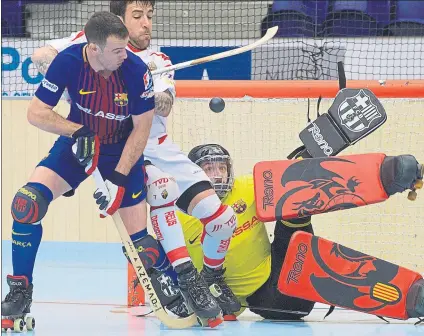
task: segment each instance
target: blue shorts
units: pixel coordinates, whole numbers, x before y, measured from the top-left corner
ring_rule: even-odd
[[[75,190],[88,176],[85,172],[84,167],[78,163],[72,152],[72,146],[75,140],[65,137],[59,137],[50,150],[48,155],[37,165],[46,167],[54,171],[60,176]],[[121,208],[132,206],[137,204],[146,198],[147,192],[146,184],[147,178],[144,163],[144,158],[142,155],[139,160],[134,166],[128,176],[128,180],[125,186],[125,193],[121,204]],[[98,164],[98,168],[104,179],[106,180],[114,170],[119,161],[122,150],[116,150],[118,146],[112,145],[101,145]],[[108,151],[108,146],[115,146],[113,151]],[[119,146],[123,149],[123,143]]]

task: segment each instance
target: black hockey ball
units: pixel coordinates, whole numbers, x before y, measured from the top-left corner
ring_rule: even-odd
[[[209,106],[212,111],[216,113],[219,113],[223,111],[225,107],[225,103],[223,99],[219,97],[215,97],[211,99],[209,103]]]

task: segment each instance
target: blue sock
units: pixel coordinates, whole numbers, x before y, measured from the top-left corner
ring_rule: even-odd
[[[29,224],[24,224],[14,221],[12,228],[12,254],[13,274],[14,276],[23,275],[27,277],[29,282],[32,283],[33,279],[33,272],[36,256],[42,237],[42,233],[43,231],[41,223],[33,225]],[[39,183],[29,183],[26,185],[34,187],[42,193],[48,203],[52,202],[53,195],[50,189],[44,185]]]
[[[158,241],[159,251],[159,256],[157,261],[153,267],[158,270],[168,275],[173,281],[176,285],[178,285],[177,274],[175,271],[166,255],[166,254],[161,244]],[[130,236],[130,237],[133,242],[138,240],[148,235],[147,229],[138,232],[131,235]]]

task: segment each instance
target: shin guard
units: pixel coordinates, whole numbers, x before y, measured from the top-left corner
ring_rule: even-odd
[[[418,273],[388,262],[305,232],[299,231],[292,236],[278,282],[278,290],[283,294],[308,300],[345,308],[374,315],[404,320],[413,317],[423,316],[424,298],[424,286],[422,276]]]

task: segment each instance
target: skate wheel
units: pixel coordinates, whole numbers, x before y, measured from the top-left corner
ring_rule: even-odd
[[[13,320],[7,319],[2,319],[1,324],[1,328],[5,330],[6,332],[7,330],[8,329],[12,329],[13,327]]]
[[[221,316],[218,317],[214,319],[210,319],[207,321],[207,325],[211,328],[213,328],[219,325],[223,322],[223,320]]]
[[[15,320],[13,326],[13,330],[16,332],[22,332],[24,328],[24,322],[21,318]]]
[[[205,320],[197,316],[197,322],[198,322],[200,326],[205,327],[207,324],[207,320]]]
[[[422,189],[424,184],[423,180],[417,180],[417,182],[416,182],[414,187],[417,189]]]
[[[228,315],[224,315],[224,321],[237,321],[237,319],[236,315],[232,314],[226,314]]]
[[[26,329],[29,331],[34,330],[35,326],[35,319],[32,317],[27,317],[26,320]]]
[[[222,291],[218,284],[213,283],[215,284],[210,285],[209,288],[210,291],[212,295],[216,298],[218,298],[222,293]]]
[[[417,193],[414,191],[410,191],[408,194],[408,199],[412,201],[415,201],[417,197]]]

